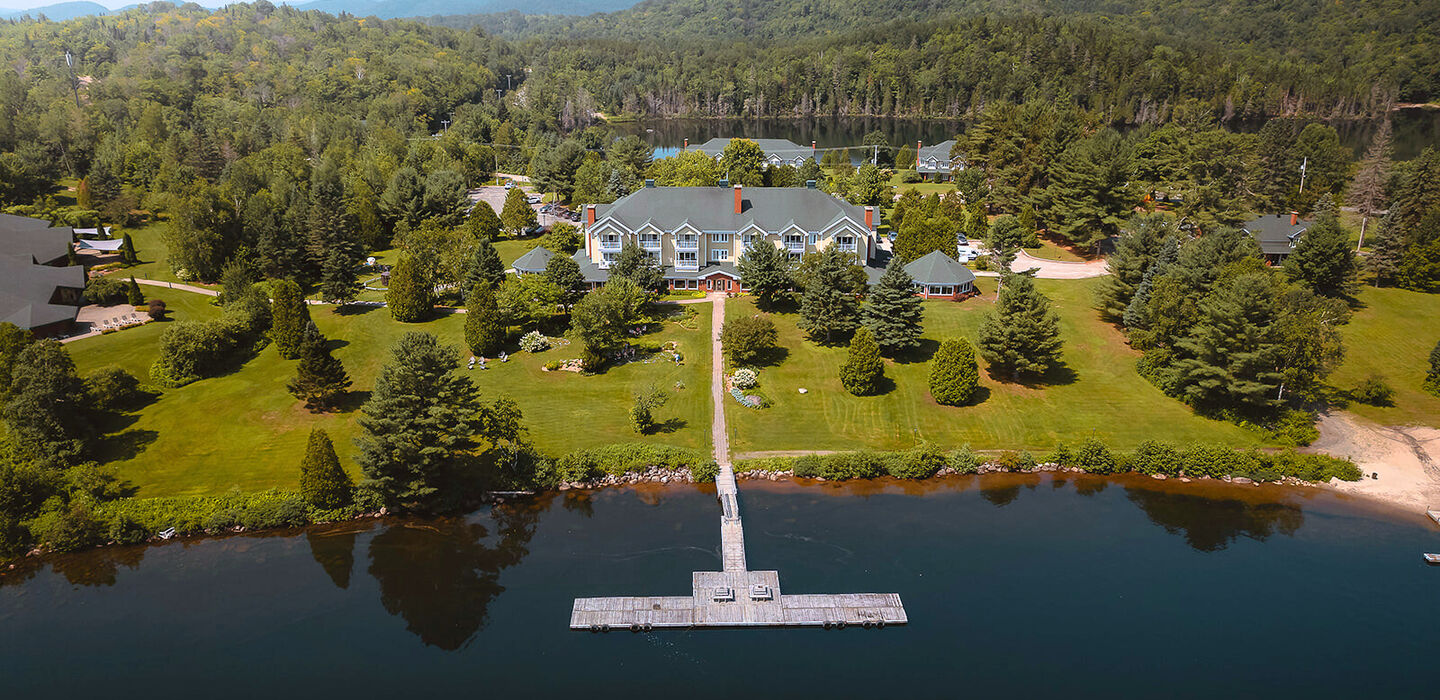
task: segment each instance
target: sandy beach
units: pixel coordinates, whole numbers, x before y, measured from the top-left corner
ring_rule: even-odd
[[[1351,458],[1360,467],[1365,476],[1360,482],[1333,481],[1327,486],[1339,492],[1353,494],[1383,502],[1391,506],[1422,513],[1427,507],[1440,507],[1440,429],[1420,426],[1382,426],[1345,412],[1337,411],[1321,417],[1319,424],[1320,438],[1306,450]]]

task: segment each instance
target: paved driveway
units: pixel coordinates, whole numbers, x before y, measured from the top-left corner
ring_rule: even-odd
[[[502,212],[508,191],[502,186],[489,186],[472,189],[468,192],[469,199],[474,202],[484,201],[492,207],[498,215]],[[539,212],[540,204],[532,204],[532,208],[537,210],[537,217],[540,225],[547,227],[560,220],[557,216]]]

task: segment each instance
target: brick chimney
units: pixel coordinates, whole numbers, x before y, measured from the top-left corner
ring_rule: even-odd
[[[864,212],[865,224],[867,229],[874,230],[875,226],[874,217],[875,207],[871,206],[866,206]]]
[[[687,149],[688,149],[688,137],[684,139],[683,143],[682,150]]]
[[[923,141],[917,141],[916,156],[916,165],[918,169],[920,162],[920,152],[923,147]]]
[[[817,145],[817,141],[813,140],[811,145],[812,151],[816,149]]]
[[[734,187],[734,213],[738,215],[742,213],[742,185],[737,183]]]
[[[596,220],[596,212],[594,204],[587,204],[585,208],[585,220],[588,225],[594,225]]]
[[[1298,212],[1292,211],[1290,214],[1290,225],[1294,226],[1298,224]]]

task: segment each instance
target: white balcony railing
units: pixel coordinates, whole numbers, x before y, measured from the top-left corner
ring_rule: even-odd
[[[677,239],[676,242],[677,249],[684,250],[697,250],[699,246],[699,241],[698,237],[690,236],[692,237],[682,237]]]
[[[839,243],[838,246],[839,250],[843,252],[857,252],[857,244],[853,243]]]
[[[599,242],[599,246],[601,250],[612,251],[619,251],[622,247],[622,242],[619,238],[607,239],[602,238]]]
[[[661,241],[659,237],[644,237],[642,236],[640,240],[640,245],[643,249],[651,251],[657,251],[661,249]]]
[[[805,244],[803,240],[786,240],[785,245],[788,251],[796,252],[797,251],[804,251],[805,247]]]

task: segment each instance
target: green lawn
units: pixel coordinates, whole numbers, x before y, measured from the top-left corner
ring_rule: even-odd
[[[167,259],[168,249],[163,240],[163,233],[170,224],[166,222],[149,222],[138,227],[125,229],[124,233],[130,234],[138,255],[140,263],[117,273],[144,279],[175,282],[182,282],[171,270]]]
[[[1066,248],[1048,240],[1040,239],[1040,248],[1026,248],[1025,252],[1030,256],[1052,260],[1070,262],[1083,262],[1087,259]]]
[[[353,440],[357,430],[355,409],[366,397],[395,340],[407,330],[434,332],[445,344],[462,345],[464,316],[458,314],[417,325],[395,323],[382,307],[339,316],[326,306],[311,312],[318,326],[338,346],[335,353],[345,364],[356,384],[344,413],[311,415],[284,389],[297,362],[282,360],[271,346],[235,371],[163,393],[155,402],[129,417],[123,431],[107,439],[103,450],[121,478],[138,486],[142,496],[244,492],[298,485],[297,469],[309,431],[316,425],[328,429],[346,468],[355,474]],[[520,353],[506,363],[491,360],[491,369],[467,371],[487,399],[507,393],[520,404],[534,443],[548,454],[629,440],[644,440],[693,447],[708,447],[710,410],[708,398],[708,306],[701,305],[697,328],[689,331],[672,322],[641,339],[655,342],[678,341],[687,360],[682,367],[663,362],[626,364],[596,376],[540,371],[544,362],[578,355],[565,346],[534,355]],[[68,346],[82,373],[116,363],[146,380],[163,324],[77,341]],[[685,383],[658,416],[682,422],[670,431],[642,438],[629,429],[628,415],[633,389],[650,382],[670,389],[677,381]],[[180,319],[215,312],[207,298],[175,292],[166,297]]]
[[[144,381],[148,380],[150,366],[155,360],[159,337],[172,321],[207,320],[218,316],[221,311],[213,302],[213,297],[148,285],[140,285],[146,299],[163,299],[167,306],[167,321],[154,321],[108,334],[75,341],[66,346],[82,374],[101,367],[112,365],[118,366]]]
[[[1093,435],[1118,448],[1128,448],[1148,438],[1184,441],[1211,441],[1236,446],[1259,444],[1260,436],[1232,425],[1195,416],[1186,406],[1164,395],[1135,372],[1135,357],[1116,329],[1100,321],[1091,304],[1095,280],[1073,281],[1039,280],[1036,285],[1056,303],[1065,341],[1065,360],[1073,378],[1060,378],[1047,385],[1025,386],[993,381],[982,371],[983,402],[963,408],[936,405],[928,394],[926,362],[886,363],[886,374],[896,386],[883,396],[860,398],[845,393],[838,380],[838,367],[846,352],[845,347],[820,347],[804,339],[796,327],[794,314],[776,314],[781,344],[789,353],[779,366],[760,369],[761,390],[775,402],[771,408],[754,410],[726,401],[736,451],[853,449],[857,448],[896,449],[910,446],[923,439],[950,446],[968,443],[978,449],[1024,449],[1046,452],[1058,441],[1077,441]],[[983,314],[993,306],[995,280],[980,278],[981,296],[961,302],[925,302],[927,358],[940,339],[960,335],[973,342]],[[751,298],[729,301],[727,317],[755,312]]]
[[[1376,407],[1353,403],[1348,407],[1352,412],[1386,425],[1418,424],[1440,426],[1440,399],[1421,390],[1420,386],[1427,371],[1429,354],[1440,339],[1440,296],[1389,288],[1364,287],[1358,295],[1363,307],[1357,310],[1349,324],[1342,328],[1347,352],[1343,363],[1330,377],[1330,384],[1342,389],[1350,389],[1373,373],[1381,374],[1396,391],[1395,405],[1391,407]]]
[[[910,189],[916,189],[922,196],[928,196],[933,193],[943,194],[955,190],[954,182],[931,182],[903,183],[898,172],[892,176],[889,184],[895,188],[895,193],[901,194]]]

